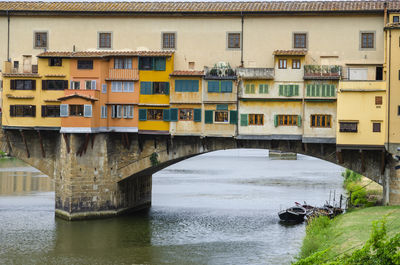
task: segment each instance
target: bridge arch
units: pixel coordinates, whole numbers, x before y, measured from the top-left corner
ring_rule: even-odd
[[[151,204],[151,175],[165,167],[191,157],[209,152],[220,150],[243,148],[268,149],[293,152],[317,158],[331,162],[360,173],[384,186],[384,200],[391,199],[391,203],[400,203],[400,187],[395,186],[397,178],[393,169],[396,162],[383,150],[359,150],[339,148],[334,144],[322,143],[304,143],[300,140],[242,140],[231,137],[216,137],[149,135],[118,133],[80,134],[61,134],[57,132],[36,130],[3,130],[0,136],[0,144],[3,149],[49,176],[54,178],[56,190],[56,214],[69,220],[113,215],[146,207]]]

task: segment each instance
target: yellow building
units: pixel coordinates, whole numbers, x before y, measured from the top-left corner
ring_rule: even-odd
[[[64,95],[64,89],[68,89],[69,83],[69,60],[64,58],[40,58],[38,61],[38,73],[12,73],[7,61],[3,75],[3,109],[2,122],[3,128],[30,128],[52,130],[59,130],[61,125],[60,112],[60,102],[57,100]]]
[[[201,136],[203,131],[202,114],[202,104],[203,82],[202,78],[204,75],[204,71],[175,71],[171,74],[170,91],[170,103],[171,111],[177,111],[178,115],[178,119],[175,121],[171,120],[170,125],[170,131],[171,135],[190,135]]]
[[[386,133],[386,108],[387,104],[386,97],[386,81],[340,81],[337,99],[337,145],[339,148],[369,148],[380,149],[384,150],[385,137]]]
[[[169,102],[170,88],[169,75],[173,72],[174,64],[174,57],[173,52],[160,52],[159,54],[153,53],[153,56],[143,56],[139,57],[139,76],[140,84],[139,107],[139,133],[152,134],[169,134],[169,120],[177,120],[178,113],[174,110],[170,112],[169,107]]]

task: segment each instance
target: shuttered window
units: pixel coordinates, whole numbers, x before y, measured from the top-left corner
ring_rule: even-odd
[[[36,80],[10,80],[10,89],[13,90],[35,90],[36,88]]]
[[[299,115],[276,115],[274,118],[274,123],[275,127],[280,126],[301,126],[301,116]]]
[[[279,96],[284,96],[288,97],[295,96],[299,96],[299,85],[289,84],[291,85],[279,85]]]
[[[146,121],[147,119],[147,109],[139,109],[139,120],[142,121]]]
[[[264,125],[264,115],[262,114],[248,114],[248,124],[251,125]]]
[[[201,122],[201,109],[194,109],[194,121],[197,122]]]
[[[68,117],[69,111],[68,104],[61,104],[60,107],[60,117]]]
[[[198,92],[199,90],[199,81],[197,80],[175,80],[175,92]]]
[[[306,96],[309,97],[335,97],[336,93],[336,89],[335,85],[331,84],[307,84],[306,89]]]
[[[156,94],[160,94],[169,95],[169,83],[167,82],[140,82],[140,94],[147,95]]]
[[[42,90],[61,90],[68,89],[68,80],[42,80]]]
[[[233,110],[229,111],[229,123],[232,124],[237,124],[238,120],[237,122],[238,119],[237,112],[236,110]]]
[[[213,110],[205,110],[205,123],[208,124],[212,124],[213,122]]]
[[[124,105],[123,108],[123,118],[133,118],[134,106],[132,105]]]
[[[240,117],[240,126],[247,126],[248,124],[248,114],[241,114]]]
[[[58,105],[42,105],[42,117],[60,117],[60,106]]]
[[[101,118],[107,118],[107,106],[101,106]]]
[[[255,94],[255,84],[246,84],[245,91],[246,94]]]
[[[34,105],[10,105],[10,117],[36,117],[36,106]]]
[[[311,115],[311,122],[310,126],[313,127],[326,128],[330,128],[331,126],[331,115],[315,114],[316,115]]]
[[[232,91],[233,85],[232,81],[208,81],[208,92],[211,93],[231,93]]]
[[[179,109],[179,120],[182,121],[192,121],[193,119],[193,109]]]
[[[102,84],[102,93],[105,94],[107,93],[107,84]]]
[[[93,69],[93,60],[78,60],[77,65],[77,69],[82,69],[84,70],[89,69]]]
[[[259,84],[259,93],[262,94],[267,94],[268,92],[269,87],[268,84]]]
[[[84,117],[92,117],[92,105],[84,105]]]
[[[140,57],[139,60],[139,70],[146,70],[165,71],[166,69],[166,57]]]

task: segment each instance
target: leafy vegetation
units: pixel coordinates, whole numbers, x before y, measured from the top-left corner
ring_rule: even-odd
[[[348,206],[351,207],[368,207],[373,206],[377,204],[377,196],[371,196],[373,195],[377,195],[377,190],[367,190],[367,186],[372,182],[366,185],[362,185],[362,179],[364,178],[362,175],[348,169],[341,174],[344,178],[344,186],[348,193],[350,197],[350,202]]]
[[[152,165],[153,166],[157,166],[159,164],[158,155],[156,152],[153,152],[150,157],[150,161]]]

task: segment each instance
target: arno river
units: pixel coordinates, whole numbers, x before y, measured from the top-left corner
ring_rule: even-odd
[[[280,224],[277,212],[298,202],[306,201],[311,204],[322,205],[329,197],[330,191],[336,190],[336,200],[342,189],[341,168],[332,164],[300,155],[297,160],[268,160],[268,150],[233,150],[216,152],[192,158],[169,167],[153,175],[153,197],[152,206],[149,211],[134,215],[108,219],[73,222],[68,222],[54,218],[54,187],[51,180],[36,170],[16,160],[4,159],[0,161],[0,264],[290,264],[299,251],[305,231],[305,224],[287,226]]]

